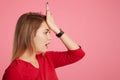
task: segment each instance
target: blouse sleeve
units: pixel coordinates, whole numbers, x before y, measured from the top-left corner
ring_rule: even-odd
[[[13,69],[7,69],[4,74],[2,80],[22,80],[20,76],[20,75],[17,70],[12,68]]]
[[[81,48],[74,50],[70,50],[62,52],[51,52],[50,56],[51,55],[52,56],[52,60],[55,68],[67,65],[75,62],[83,58],[85,54],[83,50]]]

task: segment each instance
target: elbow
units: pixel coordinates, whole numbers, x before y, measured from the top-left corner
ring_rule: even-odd
[[[75,62],[80,60],[85,56],[85,52],[80,48],[76,50],[72,50],[70,51],[69,49],[69,56],[68,56],[72,62]]]
[[[82,50],[80,50],[79,55],[79,61],[81,59],[85,56],[85,52]]]
[[[85,52],[82,52],[81,54],[81,58],[83,58],[85,56]]]

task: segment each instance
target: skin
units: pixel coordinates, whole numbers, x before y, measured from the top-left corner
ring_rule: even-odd
[[[51,38],[50,34],[50,30],[46,22],[43,22],[40,27],[37,31],[35,38],[34,36],[34,41],[36,52],[44,54],[47,50],[47,46],[50,42]]]
[[[60,30],[55,23],[53,18],[50,12],[48,5],[48,2],[46,5],[46,12],[47,20],[44,22],[42,24],[39,29],[38,29],[35,37],[34,38],[34,42],[36,51],[34,51],[31,55],[28,50],[25,51],[23,55],[18,58],[24,61],[28,62],[34,66],[34,67],[38,68],[40,67],[36,58],[36,56],[38,53],[39,52],[41,54],[45,54],[46,50],[47,50],[47,46],[50,42],[51,38],[50,33],[50,31],[52,31],[56,34],[57,34],[61,31]],[[59,39],[61,40],[61,41],[65,46],[68,50],[74,50],[79,48],[78,44],[71,39],[68,35],[67,36],[65,32]]]

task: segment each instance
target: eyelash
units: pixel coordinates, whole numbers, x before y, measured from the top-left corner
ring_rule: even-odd
[[[45,32],[45,34],[50,33],[49,31],[47,32]]]

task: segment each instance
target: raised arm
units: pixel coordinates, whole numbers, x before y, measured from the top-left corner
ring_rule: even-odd
[[[53,18],[50,12],[49,7],[47,2],[46,7],[46,12],[47,20],[46,20],[49,27],[55,34],[59,34],[61,31],[60,27],[59,29],[58,27],[55,23]],[[60,39],[64,44],[68,50],[74,50],[79,48],[80,46],[75,42],[65,33],[64,32],[60,38],[59,36]]]

